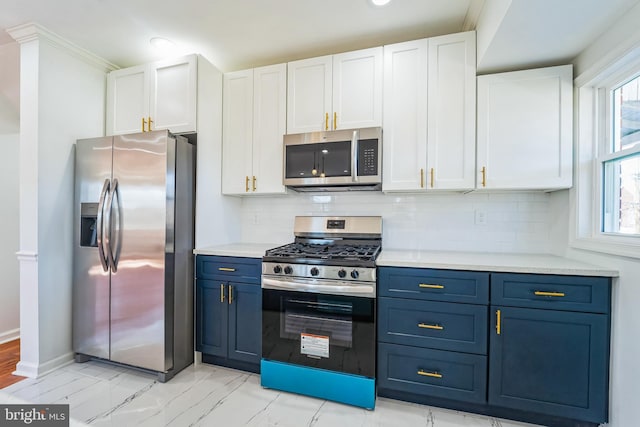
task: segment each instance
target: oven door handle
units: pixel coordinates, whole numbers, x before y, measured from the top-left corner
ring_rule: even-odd
[[[309,281],[302,279],[277,279],[263,276],[261,284],[262,289],[282,290],[304,292],[327,294],[331,295],[354,296],[376,298],[376,288],[375,284],[367,284],[360,282],[356,285],[351,285],[345,283],[344,285],[330,284],[326,282],[314,281]]]

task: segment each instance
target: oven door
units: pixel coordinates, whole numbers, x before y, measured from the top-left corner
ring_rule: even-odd
[[[267,289],[263,287],[262,294],[263,311],[262,316],[262,355],[264,359],[375,378],[375,298],[325,294],[286,290]]]

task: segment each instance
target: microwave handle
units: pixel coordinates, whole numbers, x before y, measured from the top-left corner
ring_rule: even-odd
[[[357,130],[354,129],[351,142],[352,154],[351,152],[352,164],[352,182],[358,182],[358,157],[359,149],[358,151],[359,139],[359,134]]]

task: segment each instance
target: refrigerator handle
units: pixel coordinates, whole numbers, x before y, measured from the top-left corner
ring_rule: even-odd
[[[106,194],[110,189],[110,179],[105,179],[99,200],[96,222],[97,229],[97,233],[96,240],[98,248],[100,260],[102,265],[103,271],[108,271],[107,257],[105,256],[104,245],[105,241],[104,236],[104,224],[103,217],[104,205]]]
[[[112,214],[114,197],[116,198],[118,206],[117,216],[118,228],[117,232],[120,232],[121,228],[120,223],[121,223],[119,190],[118,179],[113,179],[113,187],[109,195],[107,203],[107,216],[106,220],[108,231],[108,237],[105,239],[107,243],[107,255],[112,272],[116,274],[120,248],[120,239],[114,242],[114,231]]]

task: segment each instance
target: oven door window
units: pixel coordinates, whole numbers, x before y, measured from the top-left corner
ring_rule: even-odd
[[[305,144],[286,146],[286,178],[311,178],[332,177],[351,176],[351,141],[342,141],[338,142]]]
[[[371,377],[375,377],[375,328],[374,324],[375,300],[371,298],[336,296],[301,292],[281,291],[263,289],[263,357],[284,362],[361,375]]]

